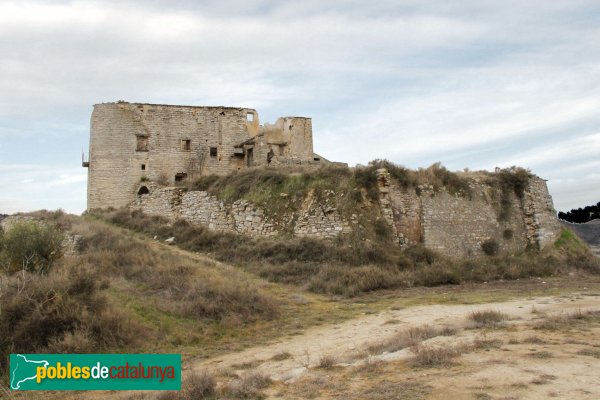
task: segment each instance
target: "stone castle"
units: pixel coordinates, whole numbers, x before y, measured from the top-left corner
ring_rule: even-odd
[[[311,119],[304,117],[280,117],[275,124],[260,125],[258,113],[253,109],[226,107],[203,107],[132,103],[120,102],[95,104],[91,119],[89,160],[82,163],[88,170],[87,209],[127,206],[136,199],[142,181],[158,181],[167,186],[202,175],[211,174],[223,175],[254,166],[292,164],[319,165],[328,162],[313,152],[312,128]]]
[[[92,117],[89,161],[83,164],[89,168],[88,189],[88,209],[114,207],[128,207],[174,220],[181,219],[219,231],[226,231],[255,236],[269,236],[283,233],[316,238],[331,238],[360,229],[360,215],[343,215],[340,209],[343,193],[328,191],[320,194],[308,193],[299,208],[291,208],[275,220],[267,210],[243,199],[229,204],[205,191],[190,191],[176,183],[205,173],[223,175],[251,167],[299,164],[312,167],[330,163],[313,152],[311,119],[301,117],[280,118],[275,125],[260,126],[256,110],[241,108],[172,106],[118,102],[96,105]],[[489,173],[469,174],[470,197],[421,184],[418,189],[401,187],[391,179],[386,170],[378,170],[379,199],[374,206],[377,213],[391,228],[400,245],[419,243],[445,254],[458,257],[482,254],[482,244],[488,240],[497,243],[500,251],[513,252],[529,247],[545,247],[557,239],[561,230],[545,180],[532,175],[521,197],[512,192],[504,205],[509,207],[506,219],[499,218],[497,189],[491,185]]]

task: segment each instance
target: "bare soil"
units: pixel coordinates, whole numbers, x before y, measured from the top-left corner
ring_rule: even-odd
[[[195,364],[190,368],[196,370],[209,370],[222,375],[242,375],[251,369],[269,375],[276,383],[267,394],[274,398],[304,398],[307,384],[324,381],[313,398],[333,398],[350,395],[368,388],[384,379],[412,382],[428,388],[423,398],[437,399],[458,398],[522,398],[539,399],[551,397],[564,398],[600,398],[600,380],[598,376],[600,365],[600,325],[596,324],[558,331],[533,330],[536,321],[554,315],[600,309],[600,297],[585,295],[539,297],[533,299],[473,305],[439,305],[421,306],[398,310],[388,310],[330,326],[317,327],[295,337],[284,339],[276,343],[218,357]],[[457,335],[430,339],[425,344],[435,347],[466,346],[481,342],[490,343],[492,348],[468,350],[453,367],[415,370],[405,365],[414,355],[414,349],[404,349],[393,353],[371,354],[365,351],[369,345],[389,338],[408,328],[424,325],[448,326],[460,329]],[[470,329],[471,322],[468,316],[475,311],[491,309],[506,314],[510,319],[502,326],[490,329]],[[390,364],[384,368],[379,364],[380,373],[367,379],[359,373],[348,381],[348,373],[380,361]],[[332,356],[338,361],[332,371],[324,371],[319,365],[322,358]],[[281,354],[288,355],[282,360],[278,359]]]

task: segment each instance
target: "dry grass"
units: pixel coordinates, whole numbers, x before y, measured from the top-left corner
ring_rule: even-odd
[[[163,393],[157,397],[157,400],[207,400],[216,398],[216,380],[212,375],[205,371],[191,374],[184,378],[181,391],[172,391]]]
[[[482,310],[480,311],[475,311],[470,314],[469,318],[474,324],[475,328],[493,328],[501,326],[510,317],[506,314],[495,310]]]
[[[277,361],[281,361],[292,358],[292,355],[288,352],[284,352],[286,351],[279,353],[270,358],[270,360]]]
[[[384,361],[376,359],[368,355],[363,363],[353,368],[354,372],[363,375],[378,374],[382,369],[384,365]]]
[[[513,255],[502,255],[464,260],[452,260],[416,244],[403,250],[397,244],[387,225],[377,216],[376,207],[366,207],[362,192],[367,191],[367,197],[375,196],[377,183],[375,173],[378,162],[350,174],[337,170],[295,174],[260,169],[207,181],[208,188],[227,199],[247,198],[280,216],[301,204],[308,189],[318,197],[326,190],[335,189],[334,201],[342,214],[356,214],[360,229],[330,241],[293,237],[290,226],[284,224],[278,229],[284,234],[269,238],[250,238],[232,233],[214,232],[200,226],[193,226],[183,221],[172,222],[160,217],[150,217],[138,211],[122,210],[100,212],[96,215],[118,225],[141,232],[151,237],[157,236],[161,240],[175,236],[175,244],[186,250],[210,254],[219,260],[236,265],[271,281],[302,286],[313,292],[349,296],[355,296],[372,291],[405,287],[456,284],[473,281],[480,282],[498,279],[510,280],[538,276],[556,275],[566,270],[565,266],[573,262],[578,267],[594,271],[592,259],[583,253],[570,254],[576,250],[571,244],[543,252],[527,251]],[[414,179],[403,180],[406,172],[400,166],[397,171],[386,164],[403,182],[420,182],[422,173],[444,186],[456,187],[457,192],[466,192],[463,179],[454,180],[439,166],[426,173],[421,171]]]
[[[534,344],[545,344],[549,343],[545,340],[537,336],[530,336],[524,339],[523,338],[523,343]]]
[[[473,348],[476,349],[481,349],[488,350],[494,348],[499,348],[503,345],[503,341],[499,339],[490,339],[486,337],[477,337],[473,342]]]
[[[321,375],[309,375],[288,386],[289,389],[299,397],[303,399],[310,399],[317,398],[321,395],[322,391],[333,387],[330,377],[326,377]],[[285,394],[281,394],[277,396],[283,399],[287,398]]]
[[[553,354],[547,351],[537,351],[529,353],[529,356],[539,359],[547,359],[552,358],[555,356]]]
[[[31,353],[81,353],[134,351],[156,349],[150,346],[175,346],[201,340],[211,340],[212,332],[227,330],[231,332],[255,321],[267,321],[278,317],[278,304],[274,299],[243,274],[232,269],[223,271],[154,245],[93,219],[72,216],[61,213],[38,212],[33,215],[47,223],[62,227],[83,237],[78,254],[57,260],[53,268],[43,275],[28,272],[9,275],[0,274],[0,350],[4,355],[10,352]],[[0,374],[6,369],[5,360],[0,360]]]
[[[582,355],[589,356],[600,359],[600,351],[599,349],[591,348],[586,348],[578,351],[577,354]]]
[[[558,378],[556,376],[548,374],[543,374],[536,378],[530,382],[536,385],[541,385],[545,384],[550,383],[550,381],[556,380]]]
[[[383,342],[372,344],[368,347],[368,351],[373,354],[379,354],[385,352],[394,352],[406,348],[416,346],[425,340],[439,336],[451,336],[456,334],[456,329],[449,327],[435,327],[428,325],[410,328],[403,331],[398,334],[391,337]]]
[[[407,400],[423,400],[431,393],[432,387],[421,382],[409,381],[399,381],[381,380],[370,385],[370,387],[355,394],[344,394],[343,396],[335,397],[335,399],[361,400],[365,399],[374,400],[394,400],[398,399]]]
[[[455,359],[467,350],[465,347],[439,347],[417,346],[415,350],[415,356],[411,359],[409,363],[412,367],[419,368],[427,368],[446,367],[452,365]]]
[[[591,323],[596,323],[600,322],[600,311],[588,311],[584,312],[580,310],[572,313],[567,313],[556,315],[552,315],[548,316],[543,320],[537,323],[534,327],[534,329],[547,330],[568,330],[580,328]]]
[[[320,359],[318,364],[319,368],[328,369],[330,369],[334,367],[338,362],[338,358],[332,355],[323,355]]]
[[[251,372],[232,382],[223,388],[222,394],[227,398],[242,399],[254,399],[263,397],[263,393],[262,391],[270,385],[272,381],[267,375],[256,372]]]

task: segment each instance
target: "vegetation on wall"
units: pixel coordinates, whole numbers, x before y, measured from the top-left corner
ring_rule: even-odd
[[[257,168],[242,171],[224,176],[209,175],[198,178],[189,186],[189,190],[200,190],[207,191],[229,205],[237,200],[246,200],[262,208],[272,221],[277,224],[278,229],[285,232],[287,228],[282,216],[297,211],[309,194],[321,201],[327,194],[332,195],[335,207],[347,218],[353,214],[366,220],[376,220],[377,216],[367,205],[378,202],[380,195],[378,184],[377,169],[386,168],[393,182],[405,190],[414,190],[419,192],[419,185],[428,185],[436,191],[444,189],[454,195],[459,195],[471,198],[472,192],[468,178],[449,171],[438,163],[427,168],[414,171],[386,160],[373,160],[366,166],[349,167],[335,165],[325,166],[316,170],[310,170],[300,167]]]
[[[217,259],[230,263],[271,281],[298,285],[314,292],[351,296],[374,290],[418,286],[431,286],[472,281],[485,281],[497,279],[514,279],[532,276],[545,276],[562,273],[575,259],[575,267],[598,273],[599,269],[598,261],[588,252],[580,253],[573,246],[559,247],[541,252],[534,250],[525,251],[511,255],[496,255],[494,243],[489,245],[489,256],[484,258],[460,260],[449,259],[420,245],[415,245],[403,249],[382,231],[379,237],[367,236],[368,232],[341,236],[332,241],[292,237],[266,238],[251,238],[231,233],[213,232],[201,226],[193,226],[184,221],[172,223],[159,217],[149,217],[138,211],[117,210],[96,215],[118,225],[160,238],[174,237],[177,245],[186,250],[210,254]]]
[[[498,212],[498,222],[506,222],[510,218],[513,207],[513,195],[522,203],[525,197],[525,193],[531,177],[531,172],[522,168],[513,166],[509,168],[499,170],[492,174],[489,173],[488,182],[492,187],[496,189],[497,194]]]

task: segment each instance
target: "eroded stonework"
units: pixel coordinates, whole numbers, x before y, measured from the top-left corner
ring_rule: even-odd
[[[473,178],[470,183],[471,195],[450,194],[446,189],[435,190],[432,186],[422,185],[417,188],[401,188],[393,183],[387,170],[378,170],[379,201],[369,207],[376,207],[374,215],[379,215],[391,227],[399,246],[422,243],[428,248],[454,257],[475,256],[482,255],[482,244],[487,241],[497,242],[500,251],[507,253],[518,251],[530,246],[543,248],[557,240],[561,228],[556,216],[545,181],[535,176],[531,177],[522,199],[511,193],[507,217],[500,219],[494,189],[484,178]],[[234,232],[255,236],[268,236],[290,231],[297,236],[326,239],[352,232],[360,226],[359,218],[355,213],[345,217],[340,211],[337,194],[332,190],[324,190],[317,196],[314,191],[309,191],[298,210],[291,207],[286,214],[280,215],[279,222],[271,220],[263,209],[245,200],[238,200],[229,205],[205,191],[188,191],[182,188],[172,187],[162,188],[156,185],[148,185],[149,193],[139,196],[130,206],[152,215],[164,216],[174,220],[180,218],[192,223],[205,226],[213,230]]]
[[[313,152],[312,122],[309,117],[281,117],[273,124],[260,125],[258,114],[254,109],[227,107],[204,107],[118,102],[95,104],[91,119],[89,161],[83,161],[83,166],[88,168],[88,209],[128,206],[135,198],[141,181],[151,181],[171,185],[179,181],[189,181],[208,174],[224,175],[240,170],[257,166],[301,164],[307,166],[318,166],[329,162]]]

